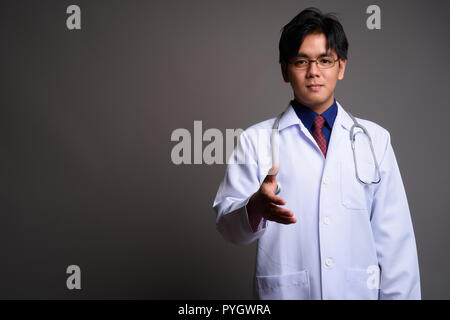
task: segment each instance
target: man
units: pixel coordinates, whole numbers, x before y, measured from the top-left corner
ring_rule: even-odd
[[[406,195],[388,131],[373,122],[357,118],[357,122],[365,127],[372,141],[359,129],[352,128],[354,120],[335,99],[334,93],[338,80],[343,80],[346,67],[348,43],[342,26],[333,15],[321,13],[318,9],[311,8],[303,11],[284,27],[279,44],[281,69],[284,81],[292,86],[294,98],[279,120],[279,166],[265,166],[264,154],[271,145],[270,137],[260,133],[272,129],[275,118],[256,124],[248,129],[240,136],[239,147],[245,151],[245,163],[229,164],[213,205],[217,213],[217,228],[226,239],[236,244],[246,244],[258,240],[254,288],[259,299],[421,299],[420,284],[416,244]],[[355,137],[355,154],[352,149],[350,136]],[[275,194],[277,183],[281,185],[281,193]]]

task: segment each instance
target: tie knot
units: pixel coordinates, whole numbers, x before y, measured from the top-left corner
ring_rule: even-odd
[[[325,118],[323,116],[319,115],[314,119],[314,125],[316,129],[322,129],[324,125],[325,121]]]

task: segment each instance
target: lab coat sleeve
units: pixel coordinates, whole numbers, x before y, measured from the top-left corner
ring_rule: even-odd
[[[421,299],[420,278],[417,251],[412,222],[406,195],[401,176],[391,143],[389,134],[386,130],[387,136],[384,155],[380,163],[381,181],[374,193],[374,198],[371,215],[371,222],[380,270],[379,299]]]
[[[240,136],[238,145],[230,159],[237,159],[236,156],[240,147],[244,155],[244,160],[239,163],[232,163],[229,159],[224,178],[219,187],[213,206],[216,213],[216,226],[218,230],[226,240],[235,244],[244,245],[248,244],[256,240],[264,233],[266,224],[265,218],[262,220],[257,231],[253,232],[249,220],[246,206],[251,196],[259,189],[260,185],[258,177],[258,165],[255,154],[255,148],[250,141],[245,131]]]

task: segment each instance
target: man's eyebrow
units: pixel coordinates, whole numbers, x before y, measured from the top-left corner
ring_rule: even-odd
[[[328,52],[324,52],[322,53],[318,56],[317,57],[317,58],[324,57],[333,57],[332,53],[330,52],[326,53]],[[301,52],[297,54],[296,57],[299,57],[310,58],[307,54],[303,53],[302,54]]]

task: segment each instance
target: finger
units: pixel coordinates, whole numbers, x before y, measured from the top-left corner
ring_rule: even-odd
[[[297,221],[295,217],[284,217],[276,216],[269,219],[269,220],[282,224],[289,224],[296,223],[296,221]]]
[[[296,220],[293,216],[293,212],[289,210],[280,207],[274,204],[270,205],[269,215],[268,219],[276,222],[285,224],[294,223],[296,222]]]
[[[264,183],[269,183],[271,184],[276,183],[276,175],[274,174],[270,174],[266,175],[266,176],[263,182]]]
[[[276,179],[276,175],[278,174],[279,168],[279,164],[275,162],[269,170],[265,178],[265,180],[268,179],[271,181],[274,181],[272,180]]]
[[[274,203],[280,206],[284,206],[286,203],[286,201],[284,199],[274,195],[268,195],[267,197],[267,201],[271,203]]]
[[[277,205],[285,205],[286,203],[286,201],[282,198],[278,196],[274,195],[276,194],[272,194],[266,193],[268,194],[264,194],[265,198],[266,201],[272,203],[273,203]]]
[[[278,163],[274,163],[270,170],[269,169],[268,175],[272,175],[276,176],[278,172],[279,168],[279,164]]]
[[[288,217],[293,217],[294,215],[293,211],[280,207],[274,204],[271,204],[271,213],[273,216]]]

